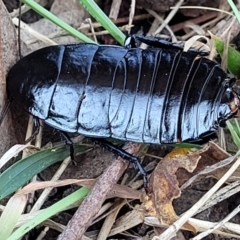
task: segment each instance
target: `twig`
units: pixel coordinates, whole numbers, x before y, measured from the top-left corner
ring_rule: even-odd
[[[91,193],[86,197],[81,205],[72,218],[69,222],[66,228],[62,234],[58,238],[58,240],[76,240],[81,239],[86,230],[91,223],[94,217],[100,209],[104,201],[107,194],[117,182],[126,168],[128,164],[128,162],[120,158],[116,159],[112,163],[105,171],[99,179],[91,191]],[[127,152],[132,154],[136,154],[140,148],[141,144],[133,143],[128,147]]]

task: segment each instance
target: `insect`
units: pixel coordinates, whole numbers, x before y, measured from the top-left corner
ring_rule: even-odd
[[[65,133],[77,133],[96,138],[103,138],[112,137],[118,139],[137,142],[158,144],[184,142],[196,142],[209,139],[215,133],[218,126],[224,126],[226,120],[234,116],[237,112],[240,104],[238,96],[232,89],[235,79],[229,77],[226,72],[222,70],[218,64],[199,55],[198,51],[183,52],[182,47],[171,43],[162,41],[156,38],[144,37],[135,35],[125,47],[104,45],[84,44],[51,46],[36,51],[21,59],[10,71],[7,78],[7,90],[9,95],[35,117],[41,119],[47,124]],[[149,45],[149,48],[144,50],[134,46],[138,40]],[[135,160],[142,174],[147,176],[135,158]],[[132,159],[122,154],[127,160]]]
[[[7,78],[7,88],[8,94],[34,116],[41,119],[47,124],[61,131],[69,133],[79,133],[87,136],[101,138],[111,137],[128,141],[159,144],[190,141],[191,142],[207,139],[215,133],[217,126],[224,126],[226,120],[234,116],[237,112],[239,105],[238,95],[231,89],[236,79],[231,78],[220,67],[217,63],[200,56],[195,51],[183,52],[178,45],[163,43],[155,38],[134,36],[154,46],[162,45],[166,48],[158,48],[154,47],[143,50],[139,48],[130,48],[105,45],[83,44],[51,46],[36,51],[21,59],[10,71]]]

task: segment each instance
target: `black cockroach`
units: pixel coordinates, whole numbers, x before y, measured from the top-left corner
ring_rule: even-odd
[[[168,49],[149,48],[145,50],[137,48],[128,48],[116,46],[85,44],[51,46],[41,49],[30,54],[19,61],[10,71],[7,78],[7,88],[8,94],[34,116],[41,119],[47,124],[59,130],[70,133],[79,133],[87,136],[104,138],[109,137],[130,141],[161,144],[166,143],[174,143],[184,141],[197,141],[211,135],[218,125],[224,125],[225,121],[237,113],[239,102],[238,97],[231,88],[235,81],[222,70],[218,64],[193,52],[184,52],[173,45]]]
[[[147,43],[150,47],[144,50],[136,47],[122,47],[105,45],[83,44],[51,46],[36,51],[21,59],[10,71],[7,78],[7,90],[9,95],[20,104],[31,114],[35,117],[41,119],[47,124],[58,130],[69,133],[79,133],[90,137],[99,138],[111,137],[128,141],[159,144],[183,142],[196,142],[209,139],[216,131],[218,126],[224,126],[226,120],[232,117],[237,113],[239,105],[239,99],[237,95],[232,89],[235,79],[229,77],[227,73],[220,68],[219,64],[199,55],[199,51],[183,52],[182,47],[178,45],[162,41],[156,38],[133,36],[130,46],[134,46],[137,40]]]

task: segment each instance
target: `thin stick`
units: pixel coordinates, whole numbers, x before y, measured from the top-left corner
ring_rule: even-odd
[[[92,189],[90,194],[86,197],[81,205],[72,218],[69,222],[66,228],[62,234],[58,238],[58,240],[77,240],[82,238],[84,233],[91,223],[94,217],[100,209],[103,203],[108,192],[112,189],[113,185],[117,183],[118,180],[127,167],[128,163],[127,161],[120,158],[116,159],[112,163],[105,171]],[[127,150],[131,155],[135,153],[141,148],[141,144],[132,143]]]

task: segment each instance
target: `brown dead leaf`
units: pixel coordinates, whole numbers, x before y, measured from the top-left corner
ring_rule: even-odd
[[[209,142],[209,145],[207,146],[199,153],[201,157],[201,162],[200,160],[197,166],[197,168],[193,171],[195,172],[190,173],[183,169],[179,169],[177,172],[177,176],[180,187],[181,185],[181,190],[182,190],[194,183],[201,181],[201,180],[207,176],[211,176],[217,178],[215,179],[220,179],[229,168],[230,163],[232,162],[231,159],[227,160],[230,156],[230,155],[217,145],[213,142]]]
[[[172,203],[173,199],[180,197],[180,190],[178,186],[178,183],[175,172],[180,168],[184,168],[191,172],[195,169],[197,165],[200,158],[199,151],[194,150],[196,149],[177,148],[165,157],[158,165],[152,174],[149,182],[150,188],[152,191],[152,195],[149,200],[147,200],[145,204],[145,208],[149,215],[156,216],[161,223],[170,224],[174,222],[178,218],[173,208]]]
[[[157,217],[162,224],[166,224],[170,225],[179,218],[176,214],[172,205],[172,201],[180,196],[181,192],[179,186],[186,182],[187,186],[198,180],[198,181],[210,174],[213,176],[222,176],[226,171],[226,165],[228,169],[232,160],[228,157],[231,156],[214,143],[212,141],[201,150],[189,149],[175,149],[160,162],[152,174],[149,183],[152,194],[151,198],[146,197],[144,204],[145,209],[149,215]],[[185,183],[184,186],[186,188]]]

